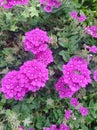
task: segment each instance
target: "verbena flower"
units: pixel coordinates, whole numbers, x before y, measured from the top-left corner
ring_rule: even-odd
[[[67,120],[71,118],[72,110],[66,110],[65,113],[64,118]]]
[[[63,65],[64,82],[68,84],[68,86],[71,90],[76,92],[77,91],[82,87],[84,88],[89,83],[91,83],[91,79],[90,75],[91,73],[89,69],[88,68],[86,60],[80,57],[76,56],[72,58],[71,58],[69,62],[65,65]]]
[[[25,130],[24,127],[25,126],[19,126],[20,129],[18,130]]]
[[[70,130],[69,126],[62,124],[61,123],[59,128],[57,128],[56,124],[52,125],[50,127],[42,129],[44,130]]]
[[[79,17],[78,14],[76,11],[72,11],[70,14],[70,16],[74,19],[79,20],[77,21],[82,22],[86,20],[86,16],[83,14],[82,13]]]
[[[77,19],[78,18],[77,13],[76,11],[72,11],[70,14],[71,17],[75,19]]]
[[[62,78],[61,76],[55,85],[55,87],[59,94],[60,98],[71,98],[75,92],[71,90],[68,86],[64,81],[64,77],[62,75]]]
[[[40,5],[43,6],[45,11],[48,12],[48,13],[53,11],[53,8],[59,8],[61,4],[62,3],[58,0],[38,0],[40,1]]]
[[[0,5],[1,7],[4,3],[4,0],[0,0]]]
[[[97,47],[95,45],[89,46],[85,44],[84,43],[84,47],[89,50],[89,51],[93,53],[97,53]]]
[[[20,71],[15,71],[15,70],[10,72],[3,78],[1,82],[1,86],[2,86],[0,90],[3,92],[6,98],[6,99],[10,99],[14,98],[16,100],[22,100],[25,94],[29,91],[35,92],[40,89],[40,88],[45,86],[46,82],[48,79],[48,70],[44,64],[36,60],[32,60],[34,61],[28,61],[23,64],[20,68]]]
[[[92,26],[88,27],[84,27],[84,29],[86,32],[88,34],[95,38],[97,38],[97,26]]]
[[[82,106],[79,108],[79,110],[82,116],[84,116],[88,115],[88,108],[86,108]]]
[[[49,13],[50,11],[51,13],[53,9],[52,6],[47,5],[44,7],[44,11]]]
[[[78,16],[78,21],[81,22],[85,21],[86,20],[86,16],[82,14],[81,14],[79,18]]]
[[[22,76],[27,78],[27,80],[26,80],[22,78],[21,77],[21,82],[23,82],[24,83],[26,88],[30,91],[35,92],[40,89],[40,88],[45,86],[46,82],[48,79],[48,70],[44,64],[36,60],[32,60],[34,61],[28,61],[23,64],[20,68],[20,72],[22,75]]]
[[[45,51],[47,48],[47,44],[45,44],[50,42],[50,38],[47,36],[47,32],[42,30],[38,28],[37,28],[35,29],[34,29],[30,31],[25,33],[25,39],[23,43],[24,43],[24,47],[26,51],[30,51],[34,54],[36,54],[42,51]]]
[[[53,60],[52,51],[50,49],[46,49],[45,51],[37,53],[35,56],[35,60],[36,59],[41,62],[47,66],[49,63],[53,62]]]
[[[5,9],[12,8],[13,6],[20,5],[27,5],[28,4],[28,0],[6,0],[6,3],[4,0],[0,0],[0,6],[4,6]]]
[[[70,127],[66,125],[62,124],[61,123],[59,130],[70,130]]]
[[[97,53],[97,48],[94,44],[93,46],[89,47],[89,51],[93,53]]]
[[[79,104],[79,102],[77,98],[71,98],[70,103],[72,105],[75,107],[77,107]]]
[[[27,90],[22,82],[20,82],[20,77],[19,79],[20,75],[20,73],[21,72],[17,71],[14,70],[10,72],[5,75],[5,76],[1,81],[1,87],[2,85],[1,90],[4,94],[7,100],[8,99],[12,99],[13,98],[17,100],[22,100],[24,96],[27,91]]]
[[[97,68],[94,72],[94,79],[97,83]]]

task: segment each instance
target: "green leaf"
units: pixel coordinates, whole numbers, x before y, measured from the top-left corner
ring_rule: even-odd
[[[65,48],[68,48],[68,39],[61,38],[57,39],[59,40],[59,45]]]
[[[61,55],[64,61],[68,62],[68,61],[70,58],[70,56],[68,52],[63,50],[59,52],[59,55]]]
[[[89,130],[87,126],[83,125],[82,128],[82,130]]]

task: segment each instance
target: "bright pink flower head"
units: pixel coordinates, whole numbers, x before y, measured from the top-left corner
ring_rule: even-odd
[[[88,27],[84,27],[84,29],[86,32],[88,34],[95,38],[97,38],[97,26],[92,26]]]
[[[78,20],[80,22],[84,22],[86,20],[86,16],[83,14],[82,13],[79,17],[78,14],[76,11],[72,11],[70,14],[70,16],[74,19]]]
[[[32,60],[34,61],[28,61],[23,64],[20,68],[20,73],[27,78],[27,80],[21,79],[24,81],[22,81],[25,85],[26,88],[30,91],[35,92],[40,89],[40,88],[45,86],[46,82],[48,79],[48,70],[44,64],[36,60]]]
[[[10,99],[14,98],[16,100],[22,100],[27,91],[27,90],[24,85],[24,84],[20,82],[20,79],[21,75],[19,71],[16,71],[14,70],[6,74],[6,76],[2,79],[1,83],[2,87],[1,90],[4,94],[6,98],[6,99]]]
[[[95,45],[91,46],[91,47],[85,44],[84,43],[84,48],[89,50],[89,51],[93,53],[97,53],[97,47]]]
[[[70,127],[66,125],[62,124],[61,123],[59,130],[70,130]]]
[[[27,5],[28,4],[28,0],[6,0],[5,4],[4,2],[2,6],[4,6],[5,9],[12,8],[13,6],[20,5]]]
[[[77,13],[76,11],[72,11],[70,14],[71,17],[75,19],[77,19],[78,18]]]
[[[55,87],[59,94],[60,98],[71,98],[75,92],[72,91],[64,81],[64,77],[60,77],[58,81],[55,85]]]
[[[47,5],[44,7],[44,11],[48,13],[52,12],[53,8],[51,6]]]
[[[45,12],[47,12],[48,13],[53,11],[53,8],[59,8],[61,4],[62,3],[58,0],[40,0],[40,5],[44,7]]]
[[[52,51],[49,49],[44,50],[46,51],[40,52],[37,54],[36,53],[35,59],[36,59],[41,62],[47,66],[49,63],[53,62],[53,58]]]
[[[69,126],[62,124],[61,123],[59,128],[58,129],[56,125],[52,125],[48,128],[44,128],[43,130],[70,130]]]
[[[89,47],[89,51],[93,53],[97,53],[97,48],[94,44],[93,46]]]
[[[79,110],[82,116],[87,116],[88,114],[88,108],[86,108],[82,106],[79,108]]]
[[[64,118],[67,120],[71,118],[72,110],[66,110],[65,113]]]
[[[94,79],[97,83],[97,68],[94,72]]]
[[[49,127],[42,129],[45,130],[58,130],[56,124],[54,124]]]
[[[69,62],[65,65],[63,66],[64,82],[67,83],[70,89],[75,92],[79,90],[81,86],[82,87],[87,87],[85,86],[89,83],[91,83],[91,79],[90,75],[91,73],[89,69],[88,68],[86,60],[82,58],[77,56],[78,57],[74,56],[76,57],[71,58]]]
[[[4,3],[4,0],[0,0],[0,5],[1,7]]]
[[[22,129],[20,130],[25,130],[24,126],[23,126],[18,127]]]
[[[30,51],[35,54],[40,53],[38,52],[45,51],[47,48],[47,44],[45,44],[50,42],[50,38],[47,36],[47,32],[42,30],[38,28],[37,28],[35,29],[34,29],[28,32],[26,32],[25,37],[24,43],[24,47],[26,51]]]
[[[79,105],[79,102],[77,98],[71,98],[70,103],[72,105],[75,107]]]
[[[78,21],[80,22],[84,22],[86,20],[86,16],[82,14],[81,14],[79,18],[78,16]]]

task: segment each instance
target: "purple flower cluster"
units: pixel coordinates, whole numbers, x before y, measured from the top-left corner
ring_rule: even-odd
[[[45,86],[46,82],[48,79],[48,69],[46,68],[49,63],[53,62],[53,58],[51,50],[49,49],[46,43],[50,41],[50,39],[47,35],[47,32],[39,29],[40,28],[37,28],[31,31],[26,33],[26,38],[24,42],[25,49],[34,53],[35,55],[36,53],[35,58],[34,60],[25,62],[22,66],[21,66],[19,71],[14,71],[10,72],[2,79],[1,84],[2,85],[1,90],[4,94],[7,99],[9,99],[13,98],[17,100],[22,100],[25,94],[29,91],[35,92],[41,88],[43,88]]]
[[[50,38],[47,36],[47,32],[42,30],[38,28],[36,28],[30,31],[25,33],[24,47],[25,51],[30,51],[34,54],[36,54],[42,51],[45,51],[47,48],[47,44],[45,44],[50,42]]]
[[[25,64],[20,67],[20,71],[22,75],[21,77],[21,81],[24,85],[25,83],[25,88],[27,88],[29,92],[30,91],[35,92],[40,89],[40,88],[45,86],[45,84],[48,79],[48,70],[45,65],[40,62],[36,60],[32,60],[34,61],[28,61],[24,63]]]
[[[40,62],[36,60],[32,60],[34,61],[28,61],[24,63],[25,64],[20,67],[20,71],[14,71],[10,72],[2,79],[1,83],[2,87],[1,90],[4,94],[7,99],[15,98],[13,99],[17,100],[22,100],[25,94],[29,91],[35,92],[40,89],[40,88],[45,86],[45,84],[48,79],[48,70],[45,65]]]
[[[68,86],[65,82],[64,79],[63,75],[62,77],[60,77],[58,81],[55,86],[55,87],[59,94],[60,98],[71,98],[72,97],[74,93]]]
[[[97,68],[94,72],[94,79],[97,83]]]
[[[76,107],[76,111],[77,109],[79,113],[80,112],[82,116],[87,116],[88,114],[88,108],[83,107],[80,103],[79,105],[79,102],[77,98],[71,98],[70,103],[70,105],[74,106],[75,109]],[[74,115],[72,110],[65,110],[64,120],[66,120],[64,121],[71,119],[72,117],[76,117]],[[76,119],[77,118],[75,118],[75,119]]]
[[[84,29],[86,32],[88,34],[95,38],[97,38],[97,26],[92,26],[88,27],[84,27]]]
[[[88,108],[86,108],[82,106],[78,107],[78,109],[79,113],[80,112],[82,116],[84,116],[88,115]],[[77,107],[79,104],[79,102],[77,98],[71,98],[70,103],[72,105],[75,107]],[[70,110],[69,109],[69,111],[70,111]]]
[[[77,107],[79,104],[79,102],[77,98],[71,98],[70,103],[72,105],[75,107]]]
[[[62,3],[58,0],[38,0],[40,1],[40,5],[43,6],[45,11],[49,13],[50,12],[52,12],[53,8],[59,8],[61,4]]]
[[[36,59],[41,62],[47,66],[49,63],[53,62],[53,60],[52,51],[47,47],[49,46],[45,43],[49,43],[50,42],[50,38],[48,37],[47,32],[42,30],[38,28],[37,28],[35,29],[34,29],[28,32],[26,32],[25,37],[24,43],[24,47],[26,51],[31,51],[34,55],[35,53],[35,59]]]
[[[82,106],[79,108],[79,110],[82,116],[87,116],[88,114],[88,108],[86,108]]]
[[[71,58],[69,62],[65,65],[63,65],[63,74],[65,74],[61,77],[59,79],[55,86],[55,87],[59,94],[60,98],[71,98],[74,94],[76,92],[82,87],[82,88],[86,87],[87,84],[92,82],[91,81],[90,75],[91,73],[89,69],[88,70],[87,62],[86,60],[80,57],[76,56],[72,58]]]
[[[45,51],[40,52],[35,55],[35,59],[37,59],[37,60],[42,62],[43,64],[47,65],[52,62],[53,62],[53,60],[52,51],[50,49],[46,49]]]
[[[48,128],[44,128],[43,130],[70,130],[69,126],[62,124],[61,123],[59,128],[56,127],[58,126],[54,125],[56,124],[52,125]]]
[[[89,49],[89,51],[93,53],[97,53],[97,47],[95,45],[91,46],[91,47],[85,44],[84,43],[84,47],[85,49]]]
[[[24,85],[24,83],[23,85],[20,81],[20,77],[19,79],[20,75],[20,72],[18,71],[12,70],[14,71],[9,72],[1,81],[2,88],[1,89],[1,90],[4,94],[7,100],[8,99],[14,98],[16,100],[22,100],[24,96],[27,91],[27,90]]]
[[[78,91],[82,86],[82,88],[87,87],[85,86],[89,83],[91,83],[91,79],[90,75],[91,73],[89,69],[88,68],[86,60],[80,57],[76,56],[72,58],[71,58],[69,62],[65,65],[63,66],[64,82],[67,83],[70,89],[75,92]]]
[[[72,114],[72,110],[66,110],[65,112],[64,119],[68,120],[69,119],[70,119]]]
[[[74,19],[79,20],[77,21],[82,22],[86,20],[86,16],[83,14],[82,13],[79,17],[78,14],[76,11],[72,11],[70,14],[70,16]]]
[[[6,3],[5,0],[0,0],[0,6],[2,6],[6,9],[11,8],[14,6],[19,5],[27,5],[28,4],[28,0],[6,0]]]

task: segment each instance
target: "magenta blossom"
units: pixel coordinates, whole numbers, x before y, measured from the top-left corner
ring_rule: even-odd
[[[5,0],[0,0],[0,6],[4,6],[5,9],[8,9],[13,7],[17,5],[27,5],[28,4],[28,0],[6,0],[6,2],[3,1]]]
[[[94,79],[97,83],[97,68],[94,72]]]
[[[47,32],[42,30],[38,28],[37,28],[35,29],[34,29],[30,31],[25,33],[24,47],[26,51],[30,51],[34,54],[36,54],[42,51],[45,51],[47,48],[47,44],[45,44],[50,42],[50,38],[48,37]]]
[[[82,106],[79,108],[79,110],[82,116],[87,116],[88,114],[88,108],[86,108]]]
[[[52,62],[53,62],[53,58],[52,51],[49,49],[44,50],[46,51],[40,52],[37,54],[36,53],[35,59],[36,59],[46,65],[46,66]]]
[[[64,77],[62,77],[64,76],[60,77],[58,81],[55,86],[55,87],[59,94],[60,98],[71,98],[75,92],[72,91],[64,81]]]
[[[72,105],[75,107],[79,105],[79,102],[77,98],[71,98],[70,103]]]
[[[65,65],[63,65],[64,82],[68,84],[68,86],[71,90],[75,92],[78,91],[81,87],[85,88],[88,83],[91,83],[91,79],[90,75],[91,73],[89,69],[88,68],[87,64],[88,64],[86,60],[80,57],[76,56],[72,58],[71,58],[69,62]]]
[[[28,89],[24,87],[26,86],[21,82],[20,83],[20,79],[21,75],[19,71],[17,71],[13,70],[13,71],[7,73],[3,79],[1,81],[1,87],[2,85],[1,90],[4,94],[6,98],[6,99],[10,99],[14,98],[16,100],[22,100],[24,96],[26,93],[27,91],[28,93]]]
[[[62,3],[58,0],[38,0],[40,1],[40,5],[44,7],[45,12],[47,12],[48,13],[53,11],[53,8],[59,8],[61,4]]]
[[[47,79],[48,81],[48,70],[44,64],[36,60],[32,60],[34,61],[28,61],[23,64],[20,68],[20,73],[22,74],[21,78],[21,82],[22,82],[24,83],[26,88],[30,91],[35,92],[41,88],[43,88],[46,84]],[[27,78],[27,80],[24,79]]]
[[[61,123],[59,128],[56,127],[58,126],[54,125],[56,124],[52,125],[48,128],[44,128],[43,130],[70,130],[69,126],[62,124]]]
[[[64,118],[67,120],[71,118],[72,110],[66,110],[65,113]]]
[[[86,32],[88,34],[95,38],[97,38],[97,26],[92,26],[88,27],[84,27],[84,29]]]
[[[74,19],[78,20],[80,22],[84,22],[86,20],[86,16],[83,14],[82,13],[79,17],[78,14],[76,11],[72,11],[70,14],[70,16]]]
[[[89,50],[90,51],[88,52],[97,53],[97,47],[95,45],[89,46],[85,44],[84,43],[84,48]]]
[[[85,21],[86,20],[86,16],[82,14],[81,14],[79,18],[78,16],[78,21],[81,22]]]
[[[76,11],[72,11],[70,14],[70,16],[74,19],[78,19],[77,12]]]

